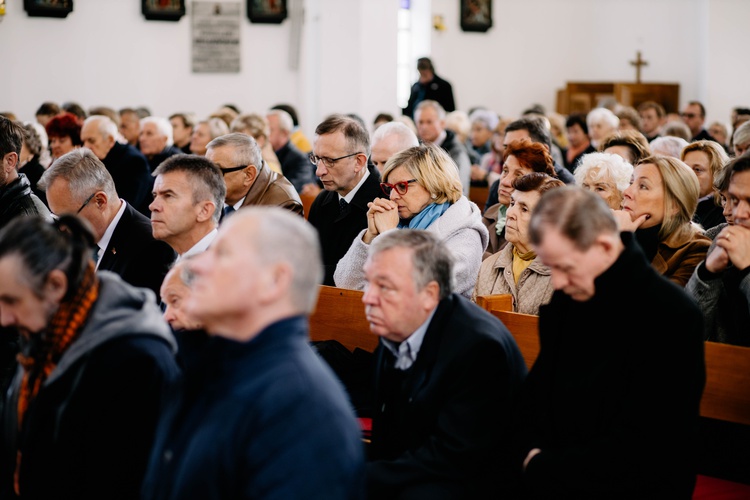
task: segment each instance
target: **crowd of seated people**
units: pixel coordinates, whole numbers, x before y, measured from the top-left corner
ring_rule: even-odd
[[[733,130],[693,123],[701,107],[691,102],[679,122],[669,123],[657,106],[596,108],[587,114],[562,116],[535,108],[519,120],[479,106],[465,114],[471,127],[464,139],[442,125],[440,109],[429,103],[416,108],[416,127],[401,151],[390,151],[374,165],[375,125],[342,113],[326,117],[308,141],[288,105],[259,112],[242,112],[228,104],[201,119],[186,111],[155,117],[145,107],[91,109],[48,102],[39,107],[36,122],[24,122],[0,139],[0,152],[43,206],[50,207],[45,191],[53,182],[36,184],[52,163],[60,168],[82,157],[107,181],[107,187],[57,186],[51,200],[55,210],[25,223],[17,218],[6,233],[17,240],[0,241],[0,278],[26,283],[50,318],[45,324],[3,319],[33,356],[23,353],[15,381],[4,380],[19,404],[45,396],[57,377],[74,379],[63,399],[77,390],[79,363],[102,363],[94,356],[77,357],[77,342],[89,336],[86,324],[65,332],[64,323],[76,312],[107,329],[111,318],[97,316],[112,292],[148,304],[144,342],[128,338],[138,356],[144,348],[161,370],[148,374],[162,385],[153,392],[152,420],[138,424],[159,439],[151,456],[135,441],[127,458],[135,464],[122,491],[142,488],[144,498],[165,498],[193,487],[180,473],[207,465],[180,457],[174,465],[162,459],[167,453],[187,453],[186,443],[206,450],[198,420],[187,422],[174,413],[153,417],[178,370],[200,377],[211,363],[232,358],[238,344],[299,353],[299,338],[271,341],[267,336],[283,327],[303,337],[304,321],[314,303],[314,285],[322,283],[365,292],[363,307],[374,333],[382,331],[378,355],[378,382],[403,389],[403,397],[379,392],[380,403],[397,408],[378,416],[372,440],[388,434],[390,452],[367,465],[338,384],[305,353],[295,359],[323,381],[311,390],[325,399],[341,428],[325,435],[343,447],[336,460],[350,472],[345,481],[321,463],[319,478],[308,477],[295,493],[314,498],[309,489],[327,479],[340,498],[379,497],[431,495],[435,490],[460,498],[469,482],[484,492],[484,469],[467,473],[464,466],[483,462],[444,450],[459,436],[466,423],[452,404],[410,393],[413,374],[429,370],[427,358],[443,371],[434,332],[464,315],[476,322],[476,335],[486,341],[487,318],[478,313],[474,302],[479,295],[511,294],[513,311],[541,316],[558,289],[575,298],[575,284],[554,281],[559,268],[547,266],[529,229],[535,208],[545,194],[574,183],[602,199],[615,223],[655,273],[694,300],[702,315],[703,339],[750,346],[750,159],[750,125],[739,123]],[[17,408],[16,414],[40,439],[20,433],[15,463],[1,464],[0,491],[22,497],[46,492],[36,481],[52,464],[37,462],[39,450],[57,444],[47,441],[45,418],[75,407],[62,400]],[[141,231],[148,226],[175,270],[161,283],[150,279],[144,289],[130,278],[134,270],[107,265],[131,251],[118,230],[136,212]],[[134,196],[132,182],[112,157],[120,149],[147,165],[151,194]],[[416,415],[435,420],[436,434],[422,428],[430,446],[414,442],[414,454],[399,441],[412,432],[411,396],[417,399]],[[174,358],[187,336],[172,337],[181,324],[201,324],[203,343],[185,359]],[[490,205],[473,203],[467,195],[467,169],[454,158],[457,148],[470,156],[472,185],[490,187]],[[525,371],[514,366],[517,353],[502,334],[487,344],[509,356],[506,376],[524,378]],[[211,400],[209,387],[192,380],[187,392],[170,403],[188,413],[192,409],[183,397]],[[55,473],[71,495],[88,498],[69,467],[78,463],[73,459]],[[31,267],[31,229],[45,236],[46,267]],[[256,324],[242,312],[249,303],[287,312]],[[298,230],[303,241],[273,256],[266,246]],[[236,297],[213,304],[206,289],[230,284],[237,287]],[[217,452],[213,478],[227,462],[254,459]],[[59,335],[48,345],[37,345],[29,339],[44,329]],[[434,261],[410,246],[441,249],[447,262]],[[321,264],[321,272],[301,272],[304,251]],[[62,425],[57,431],[87,440],[85,431]],[[406,463],[413,476],[411,486],[396,480]],[[266,465],[264,473],[277,474],[285,468],[284,461]],[[118,324],[103,348],[127,334]],[[304,191],[316,199],[307,214],[300,197]],[[224,261],[256,267],[251,277]],[[410,270],[408,281],[395,277],[392,266]],[[166,490],[158,478],[163,473],[176,481]],[[239,372],[215,378],[238,384]],[[538,469],[543,461],[532,454],[525,462]],[[257,367],[258,377],[278,373],[270,368]],[[376,123],[402,121],[384,113]],[[469,387],[478,379],[460,378],[456,383]],[[456,476],[433,474],[456,466]],[[0,182],[0,214],[4,209],[4,185]],[[159,279],[167,273],[167,262],[159,262]],[[344,220],[348,231],[331,240]],[[193,285],[202,303],[190,303]],[[421,311],[410,319],[405,303]],[[383,433],[384,425],[397,426],[398,433]],[[256,250],[259,261],[249,262],[247,252]],[[250,481],[242,487],[276,487]],[[441,381],[429,390],[448,391]],[[0,310],[11,300],[0,294]],[[248,349],[246,359],[261,359]],[[314,446],[331,449],[318,438]],[[509,382],[508,392],[523,387]],[[430,234],[426,241],[411,232]],[[179,277],[179,294],[171,293]]]

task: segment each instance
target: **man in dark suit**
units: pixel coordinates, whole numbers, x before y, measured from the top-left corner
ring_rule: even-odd
[[[97,270],[107,270],[118,274],[127,282],[135,286],[149,288],[155,293],[155,300],[158,300],[161,283],[176,255],[170,246],[153,238],[150,220],[119,197],[111,175],[99,159],[88,148],[81,148],[59,158],[42,176],[39,185],[46,190],[51,210],[56,214],[70,213],[79,215],[91,224],[97,240],[96,256]]]
[[[323,184],[324,190],[320,192],[313,202],[307,219],[318,231],[321,245],[325,271],[323,285],[335,286],[333,275],[338,262],[348,250],[358,233],[367,227],[368,203],[378,196],[384,196],[380,188],[380,173],[373,167],[367,165],[370,152],[370,141],[368,132],[355,119],[342,115],[332,115],[316,127],[311,161],[317,166],[316,174]]]
[[[421,499],[426,498],[502,498],[504,490],[512,487],[512,474],[508,466],[511,404],[526,374],[525,363],[511,334],[497,318],[452,291],[452,257],[441,241],[427,231],[405,229],[385,233],[372,243],[365,269],[367,284],[363,300],[371,331],[380,337],[380,344],[375,353],[375,399],[371,445],[368,451],[367,483],[369,498]]]
[[[294,126],[292,117],[284,110],[274,109],[268,111],[266,116],[269,126],[269,141],[280,163],[283,174],[293,185],[299,194],[303,188],[307,184],[315,184],[314,168],[310,163],[308,157],[291,142],[291,136]]]
[[[148,217],[151,213],[148,209],[153,182],[148,161],[140,151],[131,145],[117,142],[117,125],[108,117],[101,115],[93,115],[85,120],[81,130],[81,137],[84,147],[88,148],[102,161],[112,177],[118,194],[131,205]]]

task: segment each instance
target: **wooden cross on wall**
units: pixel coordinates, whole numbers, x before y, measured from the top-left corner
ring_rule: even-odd
[[[641,58],[641,52],[637,50],[637,58],[635,61],[631,61],[630,64],[636,67],[636,83],[641,83],[641,66],[647,66],[649,63]]]

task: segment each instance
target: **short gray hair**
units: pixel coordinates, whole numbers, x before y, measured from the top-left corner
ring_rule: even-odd
[[[414,113],[415,120],[418,120],[418,116],[424,108],[430,108],[434,109],[437,113],[440,120],[445,120],[446,116],[446,112],[442,105],[434,100],[422,100],[417,106]]]
[[[118,134],[118,128],[115,122],[107,116],[103,115],[92,115],[84,120],[83,126],[93,122],[97,125],[97,129],[103,138],[110,137],[117,140]]]
[[[255,165],[259,171],[262,167],[262,156],[261,151],[256,141],[252,136],[239,132],[235,132],[220,136],[210,141],[207,146],[207,151],[223,147],[228,147],[232,149],[232,162],[236,165]]]
[[[140,119],[140,127],[143,131],[144,126],[149,123],[153,123],[156,127],[158,132],[163,136],[166,136],[167,140],[166,143],[167,147],[174,145],[173,136],[173,129],[170,121],[164,117],[152,116],[148,116]]]
[[[407,149],[419,145],[419,140],[415,133],[404,123],[395,121],[391,121],[381,125],[374,131],[372,138],[372,145],[375,145],[379,141],[387,137],[394,136],[398,138],[397,142],[401,150]]]
[[[595,123],[603,122],[616,129],[619,125],[619,118],[609,109],[602,107],[598,107],[589,111],[586,117],[587,126],[590,130]]]
[[[309,222],[290,211],[277,206],[249,206],[238,212],[237,216],[252,216],[258,223],[256,236],[263,235],[252,239],[253,256],[264,266],[282,262],[288,263],[293,272],[292,282],[290,286],[290,297],[293,305],[300,313],[311,314],[317,303],[319,287],[323,279],[322,251],[317,231]]]
[[[686,140],[680,137],[672,136],[661,136],[651,141],[650,145],[651,151],[653,155],[661,155],[670,156],[679,159],[681,156],[682,149],[690,144]]]
[[[430,282],[434,281],[438,284],[440,292],[440,300],[451,294],[454,288],[453,277],[453,257],[445,244],[433,234],[424,230],[404,229],[395,229],[382,234],[371,243],[369,250],[368,259],[372,259],[377,254],[396,248],[406,248],[412,252],[413,278],[416,290],[423,290]]]
[[[292,132],[294,128],[294,124],[292,116],[287,112],[283,110],[279,109],[272,109],[267,112],[266,116],[274,116],[278,117],[279,121],[279,125],[280,129],[288,133]]]
[[[548,230],[552,228],[571,241],[578,250],[585,251],[589,249],[600,234],[619,234],[618,226],[611,209],[602,198],[593,192],[574,185],[568,185],[549,190],[543,194],[533,210],[529,225],[529,236],[533,245],[539,246]]]
[[[117,199],[118,195],[111,175],[104,165],[89,148],[78,148],[62,156],[53,162],[51,166],[44,172],[38,183],[38,187],[45,191],[59,178],[66,180],[69,185],[70,194],[76,201],[81,203],[89,196],[97,191],[104,191],[110,199]]]
[[[733,135],[733,144],[737,145],[737,144],[741,145],[747,143],[750,139],[750,121],[746,121],[739,126],[736,130]]]

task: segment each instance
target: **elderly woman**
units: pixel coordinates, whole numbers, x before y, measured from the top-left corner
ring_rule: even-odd
[[[15,328],[20,334],[19,368],[8,392],[3,418],[3,448],[15,458],[9,470],[3,470],[2,484],[12,484],[19,498],[63,498],[138,497],[163,397],[171,391],[180,373],[174,357],[176,345],[150,290],[132,287],[111,273],[95,270],[92,250],[95,239],[87,224],[76,216],[64,215],[52,224],[37,216],[15,218],[0,233],[0,305],[4,325]]]
[[[505,232],[506,211],[510,203],[511,195],[514,189],[512,183],[516,178],[532,172],[543,172],[555,178],[554,161],[546,147],[539,143],[533,143],[530,139],[524,138],[510,143],[505,149],[505,157],[500,176],[500,181],[498,185],[498,202],[485,210],[482,221],[489,233],[489,243],[482,259],[484,259],[501,250],[506,243]]]
[[[363,289],[365,284],[363,269],[370,243],[383,232],[399,228],[423,229],[432,232],[445,242],[455,259],[454,274],[455,291],[469,298],[474,288],[483,254],[488,242],[487,230],[482,223],[481,214],[476,205],[463,196],[457,167],[448,154],[438,146],[426,144],[404,150],[389,159],[383,172],[381,187],[387,198],[377,198],[371,202],[367,213],[368,227],[361,231],[337,266],[334,275],[335,286],[344,288]]]
[[[51,153],[53,160],[83,145],[80,135],[82,124],[75,115],[65,112],[54,117],[46,124],[45,129],[48,137]]]
[[[622,208],[623,192],[630,184],[633,172],[633,166],[623,159],[620,155],[607,153],[591,153],[583,156],[575,174],[576,184],[587,190],[592,191],[604,199],[612,210],[618,210]]]
[[[623,210],[613,211],[623,231],[633,231],[647,258],[658,272],[677,284],[684,287],[696,267],[705,257],[711,241],[692,220],[698,202],[699,192],[699,182],[689,166],[675,158],[657,155],[646,158],[634,168],[632,184],[624,191]]]
[[[633,166],[652,154],[649,143],[645,136],[640,131],[634,130],[620,130],[606,137],[602,142],[599,147],[600,152],[617,154],[623,158]]]
[[[595,108],[588,112],[586,119],[591,145],[596,149],[604,138],[617,131],[619,126],[619,118],[613,112],[606,108]]]
[[[505,236],[508,243],[505,247],[482,262],[472,300],[478,295],[501,294],[511,294],[513,298],[513,311],[528,314],[538,315],[540,305],[548,303],[554,290],[551,280],[551,274],[549,268],[543,264],[533,250],[529,237],[528,230],[531,213],[542,195],[547,191],[556,187],[564,186],[563,182],[544,173],[533,172],[514,179],[513,184],[514,189],[506,215],[506,227]]]
[[[208,143],[217,137],[229,133],[229,128],[226,123],[222,119],[214,117],[206,120],[202,120],[197,123],[194,128],[190,143],[190,150],[192,154],[196,154],[201,156],[205,156]]]
[[[692,168],[699,180],[700,189],[698,206],[692,220],[701,225],[705,230],[727,221],[722,214],[723,210],[720,193],[714,187],[724,165],[729,162],[729,157],[722,146],[716,142],[708,140],[700,140],[691,143],[682,150],[681,157],[682,161]]]

